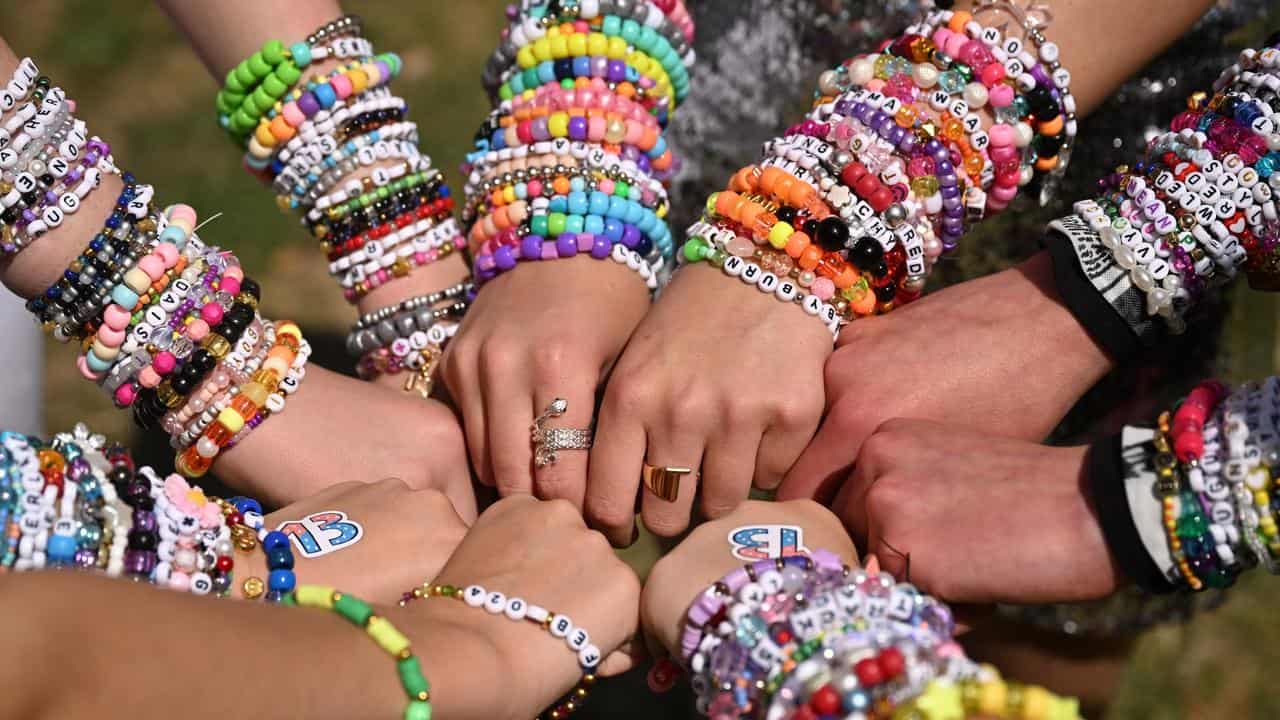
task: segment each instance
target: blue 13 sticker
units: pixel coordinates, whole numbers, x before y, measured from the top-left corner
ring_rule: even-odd
[[[358,523],[349,519],[345,513],[340,511],[321,511],[313,514],[301,520],[285,522],[276,529],[291,537],[304,557],[315,558],[350,547],[358,542],[363,536],[363,527]]]
[[[757,525],[736,528],[729,532],[728,537],[732,555],[740,560],[751,561],[782,558],[810,552],[803,544],[803,529],[797,526],[783,525]]]

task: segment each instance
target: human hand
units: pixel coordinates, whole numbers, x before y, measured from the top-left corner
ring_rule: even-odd
[[[836,553],[849,565],[857,563],[857,551],[838,518],[827,509],[811,501],[799,500],[786,502],[747,501],[719,520],[700,525],[672,551],[659,560],[648,577],[641,598],[642,625],[647,638],[664,648],[673,656],[679,657],[681,633],[687,610],[697,595],[725,575],[749,561],[733,555],[735,530],[754,527],[787,526],[801,529],[797,544],[810,550],[824,549]],[[780,548],[761,545],[753,549],[766,555],[776,555]],[[763,533],[755,534],[748,530],[744,537],[768,537]]]
[[[963,428],[926,421],[896,420],[883,424],[863,445],[851,479],[841,488],[835,507],[867,553],[874,553],[888,571],[951,603],[1018,603],[1075,602],[1108,596],[1123,582],[1088,497],[1084,475],[1086,447],[1061,448],[989,436]]]
[[[828,502],[852,465],[862,443],[887,419],[902,417],[929,419],[994,435],[1042,441],[1076,401],[1110,369],[1112,363],[1055,295],[1050,259],[1043,252],[1017,267],[944,289],[885,316],[861,319],[845,327],[825,368],[826,414],[821,428],[789,473],[778,494],[779,499],[815,497]]]
[[[554,422],[555,427],[588,428],[591,424],[598,385],[648,307],[648,289],[633,271],[617,263],[580,257],[540,263],[526,263],[488,283],[481,291],[442,359],[443,378],[453,399],[463,415],[468,450],[474,468],[483,484],[496,485],[501,495],[537,491],[542,497],[567,497],[579,505],[586,480],[587,452],[561,452],[557,463],[538,469],[535,489],[530,429],[534,419],[557,397],[568,400],[568,411]]]
[[[565,500],[539,501],[527,496],[514,496],[495,503],[481,515],[435,581],[464,588],[474,584],[561,613],[589,634],[589,643],[597,647],[604,659],[599,672],[606,675],[626,669],[625,658],[615,653],[633,636],[637,624],[640,589],[638,577],[616,556],[603,536],[587,528],[577,510]],[[462,603],[431,598],[424,605],[436,608],[437,616],[489,639],[512,672],[497,694],[515,711],[494,715],[498,717],[531,717],[572,688],[582,674],[577,657],[564,643],[528,622],[515,623],[505,617],[468,607]]]
[[[618,546],[633,540],[636,498],[643,463],[701,469],[701,481],[686,476],[675,502],[666,502],[650,491],[643,491],[642,514],[645,526],[658,535],[675,536],[688,526],[696,488],[701,491],[701,511],[710,518],[721,517],[747,498],[751,485],[773,490],[812,436],[822,412],[822,363],[830,352],[831,336],[821,322],[769,295],[739,285],[716,269],[692,265],[681,270],[637,329],[607,386],[592,453],[585,509],[588,519]]]
[[[412,490],[401,479],[391,478],[370,483],[344,482],[267,515],[266,527],[281,530],[291,536],[295,573],[301,583],[337,586],[371,602],[395,603],[405,591],[436,575],[464,536],[466,527],[446,495],[434,490]],[[248,576],[266,577],[264,558],[260,552],[251,555]]]

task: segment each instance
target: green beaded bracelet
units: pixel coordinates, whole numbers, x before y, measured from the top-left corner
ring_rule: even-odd
[[[293,54],[280,40],[270,40],[258,51],[229,71],[224,81],[224,87],[217,95],[215,101],[220,124],[236,139],[241,140],[255,129],[260,118],[301,79],[303,63],[295,61]]]
[[[413,654],[409,640],[385,619],[375,614],[373,607],[359,599],[324,586],[304,585],[297,587],[290,597],[298,606],[331,610],[366,632],[376,644],[396,660],[399,678],[409,700],[404,713],[405,720],[430,720],[432,713],[430,702],[430,685],[423,672],[418,658]]]

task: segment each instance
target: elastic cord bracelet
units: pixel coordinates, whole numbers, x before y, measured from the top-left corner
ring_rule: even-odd
[[[399,605],[403,607],[415,600],[436,597],[457,600],[472,608],[482,609],[493,615],[503,615],[515,622],[529,621],[558,639],[563,639],[584,672],[578,684],[566,697],[562,703],[540,717],[546,720],[560,720],[582,706],[596,679],[595,670],[602,659],[599,649],[590,643],[589,635],[585,629],[575,626],[569,617],[529,603],[518,597],[508,597],[498,591],[486,591],[482,586],[472,585],[465,588],[433,584],[428,582],[402,594]]]
[[[559,5],[559,12],[553,15],[551,3],[525,0],[518,6],[513,4],[508,9],[509,27],[503,31],[503,41],[490,57],[482,77],[484,85],[491,93],[500,83],[501,72],[514,61],[520,49],[540,38],[546,37],[549,27],[568,24],[591,26],[591,22],[608,15],[630,18],[657,32],[670,43],[675,53],[686,66],[692,66],[694,55],[692,47],[693,23],[686,13],[679,13],[680,19],[664,15],[658,8],[659,3],[653,3],[642,0],[586,0],[577,3]]]
[[[413,654],[409,640],[386,619],[375,614],[373,607],[361,600],[328,587],[312,585],[297,586],[292,595],[293,601],[299,607],[315,608],[333,611],[357,627],[362,628],[378,646],[395,660],[401,685],[409,701],[404,713],[405,720],[431,720],[430,685],[423,673],[419,659]]]

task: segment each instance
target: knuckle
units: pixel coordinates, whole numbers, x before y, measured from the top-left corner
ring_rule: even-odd
[[[879,423],[874,432],[875,435],[893,434],[901,434],[909,432],[917,426],[919,421],[907,418],[897,417],[892,417]]]
[[[897,438],[892,433],[875,433],[865,440],[860,450],[858,458],[858,464],[869,464],[874,467],[881,470],[893,462],[899,445]]]
[[[814,500],[806,498],[788,501],[782,504],[784,506],[789,517],[793,515],[802,518],[823,518],[831,516],[832,511],[828,508],[820,503]]]
[[[730,495],[706,493],[703,498],[702,508],[705,515],[712,520],[719,519],[733,512],[745,499]]]
[[[865,494],[865,505],[868,516],[882,522],[887,518],[895,517],[901,509],[912,501],[910,489],[906,487],[906,483],[900,481],[894,476],[881,476],[867,487]]]
[[[666,538],[676,537],[688,527],[689,518],[677,512],[666,512],[664,513],[646,514],[642,515],[645,526],[654,534]]]
[[[562,498],[556,498],[542,502],[544,511],[551,522],[555,524],[568,525],[582,525],[581,516],[576,506],[571,502]]]
[[[522,471],[509,465],[505,466],[495,462],[493,469],[495,485],[500,496],[505,497],[518,494],[527,494],[529,486],[527,479],[527,471]]]
[[[535,485],[536,494],[539,498],[547,500],[560,499],[568,500],[575,495],[580,484],[576,479],[569,474],[561,471],[543,470],[535,479]]]
[[[452,509],[452,503],[444,493],[435,489],[420,489],[410,491],[410,501],[420,510],[426,513],[433,514]]]
[[[591,500],[588,504],[588,514],[596,525],[609,529],[620,529],[633,519],[634,507],[633,502],[624,502],[617,498],[611,497],[601,497]]]
[[[781,428],[791,431],[797,431],[814,426],[822,413],[821,401],[812,397],[790,394],[775,402],[773,413],[776,422]]]
[[[518,345],[506,340],[492,340],[484,344],[479,354],[480,365],[486,372],[496,375],[507,375],[520,366],[523,361],[525,350]]]
[[[609,383],[606,392],[606,403],[617,412],[628,415],[642,412],[648,408],[651,398],[655,396],[656,386],[647,376],[638,375],[628,372],[617,373]]]
[[[672,427],[679,430],[700,430],[705,431],[712,421],[715,413],[713,401],[703,392],[690,388],[680,392],[674,393],[665,398],[667,420]],[[740,419],[747,411],[741,414],[731,409],[729,413],[734,419]]]
[[[411,490],[409,483],[399,476],[390,476],[379,479],[373,485],[378,489],[385,492],[400,493],[407,493]]]
[[[529,352],[532,365],[539,378],[544,381],[552,381],[559,380],[569,369],[575,358],[577,349],[582,345],[563,337],[558,337],[539,341]]]
[[[629,602],[635,602],[639,598],[642,591],[642,586],[638,577],[630,567],[616,558],[610,546],[609,550],[612,561],[609,574],[609,584],[616,596]],[[607,548],[609,543],[601,536]]]

